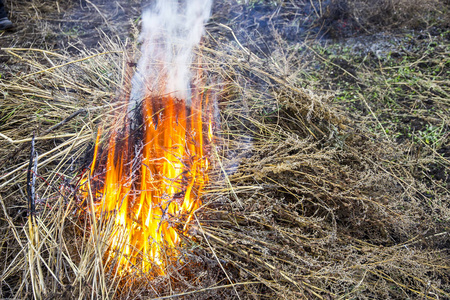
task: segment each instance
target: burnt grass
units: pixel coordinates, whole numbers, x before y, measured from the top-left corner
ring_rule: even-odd
[[[176,295],[183,299],[241,298],[248,299],[450,299],[450,134],[450,10],[448,1],[351,1],[339,0],[317,1],[227,1],[215,1],[202,51],[210,77],[220,82],[219,103],[221,126],[217,142],[222,161],[211,170],[212,184],[204,200],[206,209],[198,214],[203,226],[193,226],[191,238],[183,242],[183,261],[173,265],[168,276],[144,280],[125,278],[118,281],[111,272],[104,275],[109,298],[143,298]],[[0,64],[0,132],[16,141],[42,134],[78,109],[109,105],[118,99],[122,88],[87,71],[78,84],[62,86],[48,74],[24,80],[20,77],[35,71],[36,62],[51,66],[45,56],[11,51],[10,48],[33,48],[64,54],[65,62],[109,50],[106,46],[108,39],[131,53],[136,52],[141,10],[141,1],[64,1],[19,0],[6,2],[16,27],[0,35]],[[28,220],[24,176],[3,187],[0,193],[4,208],[0,215],[1,251],[0,298],[34,298],[30,274],[11,266],[35,267],[23,259],[17,264],[16,253],[26,249],[27,236],[21,232]],[[88,277],[82,279],[63,261],[57,281],[51,272],[43,271],[48,290],[42,298],[102,297]],[[73,158],[67,162],[67,174],[51,183],[55,192],[64,188],[75,194],[81,170],[87,166],[92,156],[93,138],[69,153]],[[0,185],[8,181],[7,173],[29,159],[30,144],[13,145],[0,136]],[[79,250],[84,232],[79,220],[72,216],[64,234],[74,264],[85,260]],[[101,126],[101,119],[94,119],[96,112],[84,112],[49,133],[63,136],[78,130],[91,119],[94,126]],[[66,141],[65,137],[35,142],[37,151],[43,153]],[[71,98],[66,114],[63,109],[53,112],[39,103],[58,105],[57,94]],[[52,247],[43,242],[43,257],[53,257]],[[43,178],[51,177],[52,169],[50,164],[39,174]],[[127,68],[132,69],[136,59],[131,54],[127,59]],[[42,92],[29,91],[33,85]],[[63,205],[71,205],[68,196]],[[38,206],[38,214],[47,210]]]

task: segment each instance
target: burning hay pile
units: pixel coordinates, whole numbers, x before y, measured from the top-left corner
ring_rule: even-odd
[[[184,58],[195,63],[189,72],[197,74],[188,86],[173,88],[174,78],[185,78],[186,73],[148,72],[133,66],[138,47],[105,38],[102,53],[83,52],[75,59],[68,54],[35,49],[5,49],[28,69],[26,73],[2,79],[0,158],[2,162],[1,181],[1,298],[164,298],[209,299],[218,297],[248,299],[420,298],[439,299],[449,297],[448,223],[436,221],[438,217],[448,221],[449,211],[441,211],[439,217],[424,204],[424,188],[411,174],[410,163],[392,141],[376,139],[329,102],[333,96],[301,88],[301,61],[296,48],[276,53],[269,59],[244,47],[233,33],[232,41],[208,37],[197,50],[196,59]],[[152,52],[153,66],[168,58]],[[140,54],[142,62],[149,47],[145,42]],[[225,26],[215,30],[230,31]]]

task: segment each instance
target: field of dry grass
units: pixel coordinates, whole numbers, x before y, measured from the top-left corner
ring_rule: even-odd
[[[96,222],[77,197],[82,169],[89,165],[98,128],[103,126],[106,133],[117,112],[124,108],[123,95],[132,65],[139,56],[138,41],[140,7],[138,1],[75,1],[47,3],[41,0],[6,1],[17,27],[13,32],[0,32],[0,298],[76,299],[319,299],[450,299],[450,150],[449,146],[450,66],[450,27],[441,21],[449,10],[446,2],[427,1],[426,9],[440,7],[430,16],[422,14],[414,25],[406,1],[380,1],[387,7],[395,7],[406,13],[393,20],[377,21],[370,1],[229,1],[216,2],[204,42],[198,50],[208,77],[208,88],[218,96],[217,132],[211,154],[210,181],[190,231],[191,237],[183,239],[179,260],[171,263],[162,277],[136,272],[120,276],[105,258],[111,225]],[[384,36],[372,34],[384,26]],[[355,27],[341,27],[346,22]]]

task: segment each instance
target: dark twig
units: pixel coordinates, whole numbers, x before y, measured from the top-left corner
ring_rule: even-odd
[[[29,216],[34,216],[35,210],[35,184],[37,169],[37,153],[35,153],[35,137],[33,133],[33,137],[31,143],[30,159],[28,168],[27,177],[27,187],[28,205]],[[36,154],[36,158],[35,160],[35,156]],[[33,162],[34,160],[34,164],[33,166]]]
[[[79,109],[63,120],[57,124],[49,128],[43,132],[39,135],[37,136],[44,136],[52,131],[57,129],[67,123],[78,115],[82,113],[88,111],[85,109]],[[23,142],[23,144],[10,154],[9,154],[3,162],[4,163],[8,162],[11,159],[18,156],[19,153],[24,150],[27,144]]]
[[[41,135],[45,135],[54,130],[57,129],[68,122],[75,117],[80,114],[87,111],[85,110],[87,109],[78,109],[80,110],[76,111],[62,121],[55,125],[44,131]]]

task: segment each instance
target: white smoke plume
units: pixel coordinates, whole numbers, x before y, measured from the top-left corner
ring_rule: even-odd
[[[190,69],[192,64],[194,47],[199,44],[204,31],[204,24],[209,18],[212,4],[212,0],[158,0],[142,13],[142,29],[140,37],[142,55],[138,63],[136,72],[132,80],[130,110],[141,100],[149,95],[155,95],[170,94],[179,99],[189,100],[189,84],[191,77]]]

